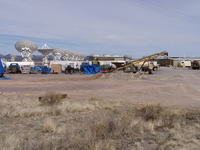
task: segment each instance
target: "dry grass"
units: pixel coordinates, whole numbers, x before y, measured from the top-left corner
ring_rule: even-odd
[[[50,96],[48,95],[44,98],[48,99],[52,98],[54,102],[46,102],[40,106],[41,102],[37,101],[37,96],[30,99],[21,97],[21,101],[12,101],[12,98],[3,100],[0,102],[1,106],[0,112],[1,116],[0,133],[0,147],[4,150],[13,150],[17,149],[26,150],[26,149],[33,150],[47,150],[51,149],[60,150],[109,150],[128,149],[137,150],[141,149],[148,150],[168,150],[172,149],[175,150],[184,149],[197,150],[200,146],[200,108],[193,109],[170,107],[165,107],[159,104],[141,104],[118,102],[111,100],[107,100],[96,98],[92,98],[86,101],[79,102],[71,101],[55,101],[60,96]]]
[[[151,120],[151,121],[159,119],[160,116],[163,110],[163,107],[160,106],[160,104],[146,104],[148,105],[143,105],[138,108],[137,109],[137,115],[143,118],[147,121]]]
[[[47,133],[51,132],[55,132],[56,129],[54,121],[50,118],[46,118],[48,119],[45,119],[43,126],[43,132]]]

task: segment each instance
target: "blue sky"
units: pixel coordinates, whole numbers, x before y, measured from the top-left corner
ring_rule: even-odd
[[[46,43],[52,48],[63,48],[86,54],[94,54],[96,53],[103,54],[130,55],[134,57],[139,57],[161,51],[166,50],[173,56],[200,56],[200,0],[0,0],[0,53],[6,54],[9,53],[17,53],[14,47],[15,42],[24,39],[31,40],[39,44]]]

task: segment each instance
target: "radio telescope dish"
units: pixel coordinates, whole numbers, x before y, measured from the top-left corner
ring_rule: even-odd
[[[60,49],[56,48],[58,49],[54,49],[52,53],[54,57],[54,61],[62,61],[60,60],[69,61],[84,60],[84,56],[78,53],[73,52],[68,50]]]
[[[31,56],[32,58],[32,54],[35,50],[36,52],[38,48],[37,44],[36,44],[31,41],[25,40],[20,41],[16,42],[15,47],[18,52],[20,52],[22,57],[23,57],[23,61],[32,61]]]
[[[41,49],[50,49],[48,45],[45,43],[46,44],[42,45]]]
[[[54,61],[61,61],[61,58],[64,52],[64,50],[62,49],[57,49],[59,48],[55,49],[54,48],[53,53],[54,59],[53,57]]]
[[[46,56],[53,52],[55,50],[53,49],[38,49],[38,53],[39,51],[42,55]]]
[[[83,60],[84,58],[84,56],[78,53],[73,52],[68,50],[64,50],[62,56],[62,60],[69,61],[74,61]]]
[[[39,52],[44,56],[43,61],[44,66],[46,64],[48,64],[48,55],[54,51],[54,49],[50,49],[47,44],[45,44],[40,48],[42,49],[38,49],[38,53]]]

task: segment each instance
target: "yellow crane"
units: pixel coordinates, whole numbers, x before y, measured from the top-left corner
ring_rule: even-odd
[[[143,66],[145,63],[145,62],[156,59],[157,57],[164,56],[168,56],[168,52],[164,51],[159,53],[157,53],[146,57],[140,58],[142,59],[135,60],[126,65],[112,70],[108,72],[108,73],[124,69],[128,67],[136,65],[134,66],[136,66],[140,63],[142,62],[142,65],[139,70],[140,71]],[[84,79],[86,80],[97,79],[101,77],[102,77],[103,74],[102,73],[100,74],[96,74],[87,78]]]
[[[124,69],[128,67],[135,66],[136,66],[140,63],[143,63],[139,70],[141,70],[141,69],[145,63],[145,62],[156,59],[157,57],[164,56],[168,56],[168,52],[164,51],[159,53],[158,53],[148,56],[144,57],[140,59],[135,60],[124,66],[114,69],[109,72],[111,72]]]

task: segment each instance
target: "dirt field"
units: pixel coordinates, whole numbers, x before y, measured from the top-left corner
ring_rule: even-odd
[[[129,74],[116,73],[116,75],[113,75],[99,79],[93,80],[87,80],[83,79],[91,76],[85,75],[67,75],[63,74],[55,75],[40,75],[36,74],[28,75],[30,74],[16,75],[7,75],[13,78],[12,80],[1,80],[0,91],[4,93],[9,93],[17,95],[27,94],[33,96],[37,96],[48,91],[57,91],[61,92],[68,93],[70,97],[74,100],[84,100],[92,97],[99,98],[120,100],[124,100],[139,102],[158,102],[162,104],[171,105],[198,106],[200,106],[200,79],[200,72],[192,70],[184,69],[161,68],[152,75],[145,75],[142,79],[138,78],[131,78]]]
[[[67,75],[63,74],[55,75],[28,75],[24,74],[18,75],[6,75],[13,78],[12,80],[0,80],[0,150],[199,150],[200,144],[200,81],[200,71],[196,71],[185,69],[161,68],[152,75],[144,75],[140,76],[131,74],[126,74],[121,72],[100,76],[76,75]],[[62,96],[67,93],[69,97]]]

